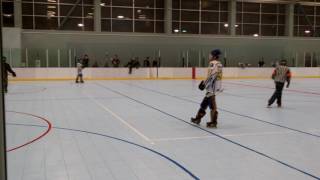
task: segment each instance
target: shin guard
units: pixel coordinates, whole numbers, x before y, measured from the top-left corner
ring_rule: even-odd
[[[206,114],[205,110],[204,110],[200,108],[195,118],[191,118],[191,122],[192,122],[196,124],[200,124],[201,120],[205,115]]]
[[[218,111],[212,111],[210,112],[211,118],[211,122],[209,122],[207,123],[207,127],[212,128],[216,128],[217,125]]]

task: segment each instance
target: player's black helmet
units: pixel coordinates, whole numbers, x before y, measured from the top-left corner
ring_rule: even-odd
[[[219,49],[215,49],[211,51],[211,55],[214,57],[219,57],[221,55],[221,51]]]
[[[287,61],[285,60],[281,60],[280,63],[280,65],[287,65]]]

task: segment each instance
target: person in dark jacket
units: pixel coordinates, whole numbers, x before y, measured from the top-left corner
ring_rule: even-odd
[[[2,74],[3,86],[3,90],[6,94],[7,93],[8,81],[8,72],[12,74],[13,77],[16,77],[16,73],[12,70],[11,66],[6,62],[6,57],[2,57]]]
[[[143,62],[143,66],[146,67],[150,67],[150,57],[146,57],[146,58]]]
[[[263,67],[265,63],[263,59],[259,61],[258,64],[259,67]]]
[[[111,61],[111,62],[114,68],[115,67],[119,67],[120,63],[120,59],[119,59],[118,55],[114,55],[114,56]]]
[[[124,66],[129,68],[129,74],[132,74],[132,70],[134,66],[135,62],[135,61],[132,57],[129,62],[128,61],[127,65]]]
[[[152,67],[158,67],[158,63],[157,59],[154,59],[152,63]]]

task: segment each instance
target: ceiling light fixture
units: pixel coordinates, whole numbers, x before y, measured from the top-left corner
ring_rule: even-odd
[[[3,14],[4,17],[9,17],[7,18],[14,16],[11,14]]]
[[[120,19],[124,19],[124,16],[122,15],[118,15],[117,18]]]

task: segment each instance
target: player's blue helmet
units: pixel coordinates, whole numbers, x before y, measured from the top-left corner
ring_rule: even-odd
[[[221,51],[219,49],[215,49],[211,51],[211,55],[214,57],[219,57],[220,54],[221,56]]]

